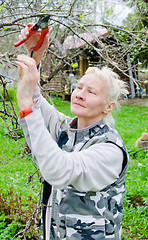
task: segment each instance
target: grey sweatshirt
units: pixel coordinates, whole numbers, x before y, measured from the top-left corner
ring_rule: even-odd
[[[61,113],[57,112],[54,107],[49,104],[44,98],[40,96],[40,103],[38,103],[38,107],[34,108],[33,112],[24,118],[20,119],[19,121],[22,128],[27,142],[32,151],[33,155],[36,160],[39,167],[42,175],[45,180],[57,188],[62,189],[71,184],[79,191],[97,191],[102,189],[112,183],[118,178],[121,171],[123,158],[123,154],[122,150],[115,145],[111,143],[103,143],[95,144],[84,150],[79,152],[76,145],[74,152],[68,152],[64,151],[58,147],[56,140],[62,127],[63,130],[71,120],[65,116]],[[69,138],[68,145],[74,145],[76,131],[79,132],[87,130],[88,129],[77,130],[70,128],[69,124],[68,134]],[[92,161],[92,155],[93,157],[93,164]]]

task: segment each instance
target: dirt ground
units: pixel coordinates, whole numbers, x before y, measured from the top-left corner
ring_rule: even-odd
[[[122,104],[136,105],[143,106],[148,106],[148,96],[144,97],[143,99],[137,98],[132,99],[120,100],[119,103]]]

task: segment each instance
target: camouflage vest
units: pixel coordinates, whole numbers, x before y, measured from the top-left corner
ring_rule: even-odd
[[[121,239],[122,220],[123,202],[124,195],[125,191],[125,179],[126,175],[127,165],[128,156],[127,151],[121,138],[115,129],[108,126],[102,123],[101,125],[97,125],[90,129],[88,129],[88,133],[83,136],[82,132],[77,138],[75,144],[80,151],[87,148],[91,145],[97,143],[105,143],[110,142],[117,145],[123,151],[124,155],[122,170],[118,179],[112,184],[108,186],[102,190],[98,192],[80,192],[71,186],[69,186],[65,189],[63,191],[59,190],[53,190],[53,197],[50,239],[51,240],[55,239],[60,240],[90,240],[97,239],[95,240],[112,239],[117,240]],[[67,151],[73,151],[73,146],[69,149],[65,144],[68,139],[67,133],[63,131],[58,140],[59,146]],[[78,147],[80,144],[80,148]]]

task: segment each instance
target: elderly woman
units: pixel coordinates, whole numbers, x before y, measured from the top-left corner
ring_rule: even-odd
[[[48,240],[57,239],[61,240],[65,239],[70,240],[81,239],[85,240],[90,239],[95,239],[99,240],[108,239],[121,239],[123,200],[125,189],[125,180],[127,167],[128,157],[127,151],[123,142],[117,131],[112,126],[113,119],[111,113],[117,103],[118,98],[121,93],[126,94],[127,91],[123,82],[119,78],[117,74],[107,67],[100,69],[93,67],[88,68],[85,75],[81,78],[71,96],[71,111],[76,117],[72,119],[59,112],[45,100],[41,94],[37,83],[39,79],[39,74],[36,65],[38,65],[48,44],[48,38],[46,37],[41,48],[33,55],[34,59],[24,55],[19,55],[16,62],[18,68],[20,79],[18,86],[17,97],[20,110],[20,124],[24,132],[25,137],[29,146],[32,150],[32,154],[38,165],[42,175],[45,180],[43,202],[45,206],[43,210],[43,231],[44,239]],[[29,53],[36,44],[35,36],[27,40],[26,44]],[[28,33],[26,27],[22,32],[19,38],[24,40]]]

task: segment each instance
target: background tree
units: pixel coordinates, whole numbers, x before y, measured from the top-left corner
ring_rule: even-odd
[[[135,62],[139,62],[143,65],[142,66],[148,67],[148,23],[148,3],[147,1],[139,0],[133,1],[135,0],[131,0],[128,4],[132,7],[134,6],[135,11],[133,13],[129,14],[128,18],[124,21],[124,25],[125,25],[128,31],[131,31],[137,35],[145,44],[138,42],[140,43],[135,44],[136,40],[134,41],[132,41],[130,40],[127,35],[125,41],[127,41],[127,45],[129,43],[131,47],[131,56],[133,61]]]
[[[50,40],[49,47],[45,55],[44,62],[47,56],[51,64],[46,75],[48,77],[42,77],[42,85],[46,82],[50,81],[63,67],[67,65],[72,66],[75,62],[77,58],[81,53],[82,49],[75,49],[72,51],[65,50],[63,47],[63,43],[66,37],[70,35],[74,35],[88,43],[86,47],[91,51],[97,53],[103,60],[105,65],[109,64],[115,69],[117,69],[127,76],[128,75],[127,68],[122,62],[122,57],[130,52],[133,65],[132,67],[140,61],[145,65],[148,65],[147,50],[147,3],[141,0],[132,1],[130,3],[134,10],[122,26],[115,25],[108,20],[116,16],[113,4],[108,6],[105,1],[83,0],[71,0],[67,1],[55,0],[50,0],[46,1],[40,0],[28,0],[24,1],[8,0],[0,0],[0,43],[1,47],[0,52],[0,79],[1,93],[0,95],[2,104],[0,111],[0,116],[5,121],[7,129],[7,134],[17,141],[18,139],[24,148],[26,153],[26,149],[21,142],[22,133],[18,123],[18,117],[16,113],[16,108],[14,107],[13,98],[8,88],[11,83],[16,83],[17,79],[16,67],[14,62],[18,53],[26,53],[26,50],[23,45],[16,49],[13,45],[17,40],[20,30],[26,26],[30,22],[37,22],[40,16],[50,15],[49,28],[49,38]],[[41,198],[39,197],[38,207],[34,211],[21,232],[16,235],[23,235],[25,239],[27,233],[31,228],[31,223],[37,220],[40,210],[41,202]],[[101,28],[107,28],[109,34],[106,39],[101,38],[97,40],[93,35],[93,31]],[[91,34],[96,39],[97,45],[89,42],[80,35],[85,32]],[[101,9],[101,16],[103,17],[98,18],[98,9]],[[120,47],[120,52],[117,58],[112,52],[119,52]],[[28,182],[30,182],[34,175],[34,173],[28,178]],[[35,239],[38,239],[38,232],[35,233]],[[44,74],[46,69],[42,68],[42,74]],[[35,164],[28,155],[34,166]],[[37,166],[35,173],[38,173]],[[7,97],[9,101],[5,101]]]

